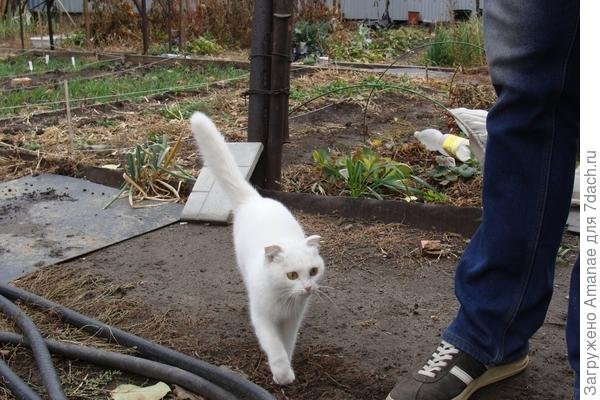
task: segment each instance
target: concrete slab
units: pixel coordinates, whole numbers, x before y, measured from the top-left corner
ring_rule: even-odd
[[[181,219],[191,221],[206,222],[229,223],[231,219],[232,205],[222,188],[218,185],[209,165],[205,165],[200,172],[193,189],[182,212]],[[233,155],[240,170],[246,179],[250,179],[263,148],[262,143],[228,143],[228,146]]]
[[[119,200],[106,210],[101,209],[119,191],[113,188],[70,177],[48,174],[43,174],[36,176],[30,176],[7,182],[0,183],[0,281],[7,282],[34,271],[40,267],[73,258],[178,221],[182,206],[177,204],[163,204],[156,207],[137,209],[132,209],[126,199]]]

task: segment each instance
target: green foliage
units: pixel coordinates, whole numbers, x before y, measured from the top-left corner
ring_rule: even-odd
[[[143,75],[107,76],[100,79],[74,79],[69,81],[69,88],[73,107],[86,104],[116,100],[135,100],[146,96],[168,91],[174,88],[190,85],[201,85],[210,81],[226,79],[240,76],[244,71],[231,67],[222,67],[210,66],[200,69],[186,66],[154,68]],[[24,90],[6,92],[0,98],[0,115],[23,112],[21,108],[11,109],[2,107],[11,107],[26,104],[31,104],[64,100],[64,89],[61,85],[48,88],[42,87]],[[63,103],[44,105],[44,108],[57,109],[65,107]],[[94,98],[90,100],[76,100]]]
[[[427,189],[423,192],[423,196],[422,196],[424,201],[430,203],[447,203],[449,200],[447,196],[443,193],[431,189]]]
[[[205,102],[198,100],[188,100],[179,102],[166,106],[160,110],[161,115],[167,119],[172,120],[185,120],[189,119],[194,112],[199,111],[206,113],[210,111],[210,109]]]
[[[439,182],[439,184],[443,186],[447,185],[451,182],[456,182],[459,178],[468,179],[472,178],[480,173],[478,166],[472,163],[466,163],[456,166],[452,167],[442,166],[438,166],[432,169],[428,172],[428,176],[433,179]]]
[[[409,165],[395,161],[386,157],[382,157],[369,148],[364,148],[350,155],[344,155],[334,160],[327,149],[321,149],[313,151],[313,158],[316,164],[321,170],[326,180],[336,183],[343,183],[343,192],[353,197],[372,197],[378,199],[383,199],[383,195],[387,191],[404,195],[409,199],[415,196],[423,197],[423,193],[419,188],[426,183],[412,175],[412,169]],[[431,192],[429,197],[433,198],[435,192],[432,187],[427,187]]]
[[[353,98],[357,100],[361,100],[361,95],[369,92],[374,88],[377,90],[394,89],[390,87],[390,83],[383,80],[377,81],[378,76],[374,75],[370,75],[355,83],[349,82],[343,79],[337,79],[329,82],[323,85],[308,87],[301,85],[297,87],[293,81],[290,90],[290,99],[294,100],[303,101],[322,95],[329,94],[333,97],[348,99]],[[393,83],[396,86],[401,86],[409,88],[415,87],[408,76],[403,76],[396,79]]]
[[[204,34],[204,35],[196,37],[187,44],[187,51],[193,54],[202,55],[215,55],[220,53],[223,51],[223,47],[217,43],[215,39],[209,34]]]
[[[435,27],[433,42],[447,42],[449,41],[467,43],[468,44],[454,43],[450,43],[436,44],[429,47],[426,52],[424,58],[424,62],[429,65],[455,67],[457,66],[472,67],[485,65],[485,55],[482,49],[483,45],[483,30],[482,21],[479,17],[474,17],[465,22],[458,22],[450,24],[440,24]]]
[[[62,47],[81,47],[85,45],[86,35],[85,37],[85,32],[81,31],[78,31],[70,33],[67,36],[62,39],[61,44]]]
[[[161,136],[152,133],[146,143],[137,145],[126,153],[125,174],[124,173],[125,183],[118,194],[104,208],[108,207],[116,200],[124,194],[128,196],[131,207],[135,207],[134,203],[147,199],[161,201],[171,201],[170,199],[179,199],[179,189],[182,183],[196,180],[191,174],[176,163],[176,156],[180,147],[181,137],[174,146],[169,145],[167,135]]]
[[[419,28],[409,27],[404,27],[374,31],[364,25],[360,24],[352,36],[335,36],[329,40],[328,47],[328,54],[333,58],[337,60],[368,62],[374,62],[394,59],[408,50],[422,42],[428,37],[427,31]]]
[[[309,49],[309,53],[323,54],[326,45],[326,41],[329,34],[330,26],[329,22],[311,22],[304,20],[298,20],[295,25],[292,34],[292,39],[295,44],[306,43]]]

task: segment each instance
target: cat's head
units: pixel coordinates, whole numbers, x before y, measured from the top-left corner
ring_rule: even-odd
[[[325,270],[324,262],[319,253],[319,246],[320,236],[314,235],[303,240],[295,242],[290,242],[268,246],[264,248],[265,266],[273,283],[282,289],[288,291],[290,295],[297,296],[308,296],[317,290],[319,282],[323,279]]]

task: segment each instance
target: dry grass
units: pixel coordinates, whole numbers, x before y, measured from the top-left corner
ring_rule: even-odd
[[[35,293],[104,322],[164,344],[168,344],[173,336],[169,322],[169,317],[165,314],[149,314],[142,303],[124,295],[144,283],[138,282],[115,283],[87,272],[65,267],[48,267],[15,282],[16,286]],[[118,371],[105,370],[79,362],[59,359],[56,363],[67,397],[77,399],[95,399],[108,398],[107,390],[117,383],[130,382],[133,378],[122,374]],[[113,344],[84,332],[80,329],[61,322],[51,313],[38,310],[23,304],[18,304],[30,316],[45,336],[55,339],[117,352],[132,354],[136,351]],[[0,346],[5,360],[19,375],[36,388],[40,388],[40,382],[35,365],[28,350],[20,346]],[[14,331],[13,324],[0,316],[0,331]],[[12,399],[5,387],[0,383],[0,397],[7,399]]]

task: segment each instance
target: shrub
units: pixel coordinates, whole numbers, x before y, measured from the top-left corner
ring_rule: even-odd
[[[460,22],[449,24],[441,24],[436,26],[433,39],[434,42],[446,42],[451,41],[468,43],[469,44],[453,43],[436,44],[429,47],[425,54],[424,61],[430,65],[455,67],[459,66],[470,67],[485,65],[485,57],[483,49],[483,30],[482,21],[479,17],[474,17],[465,22]]]

